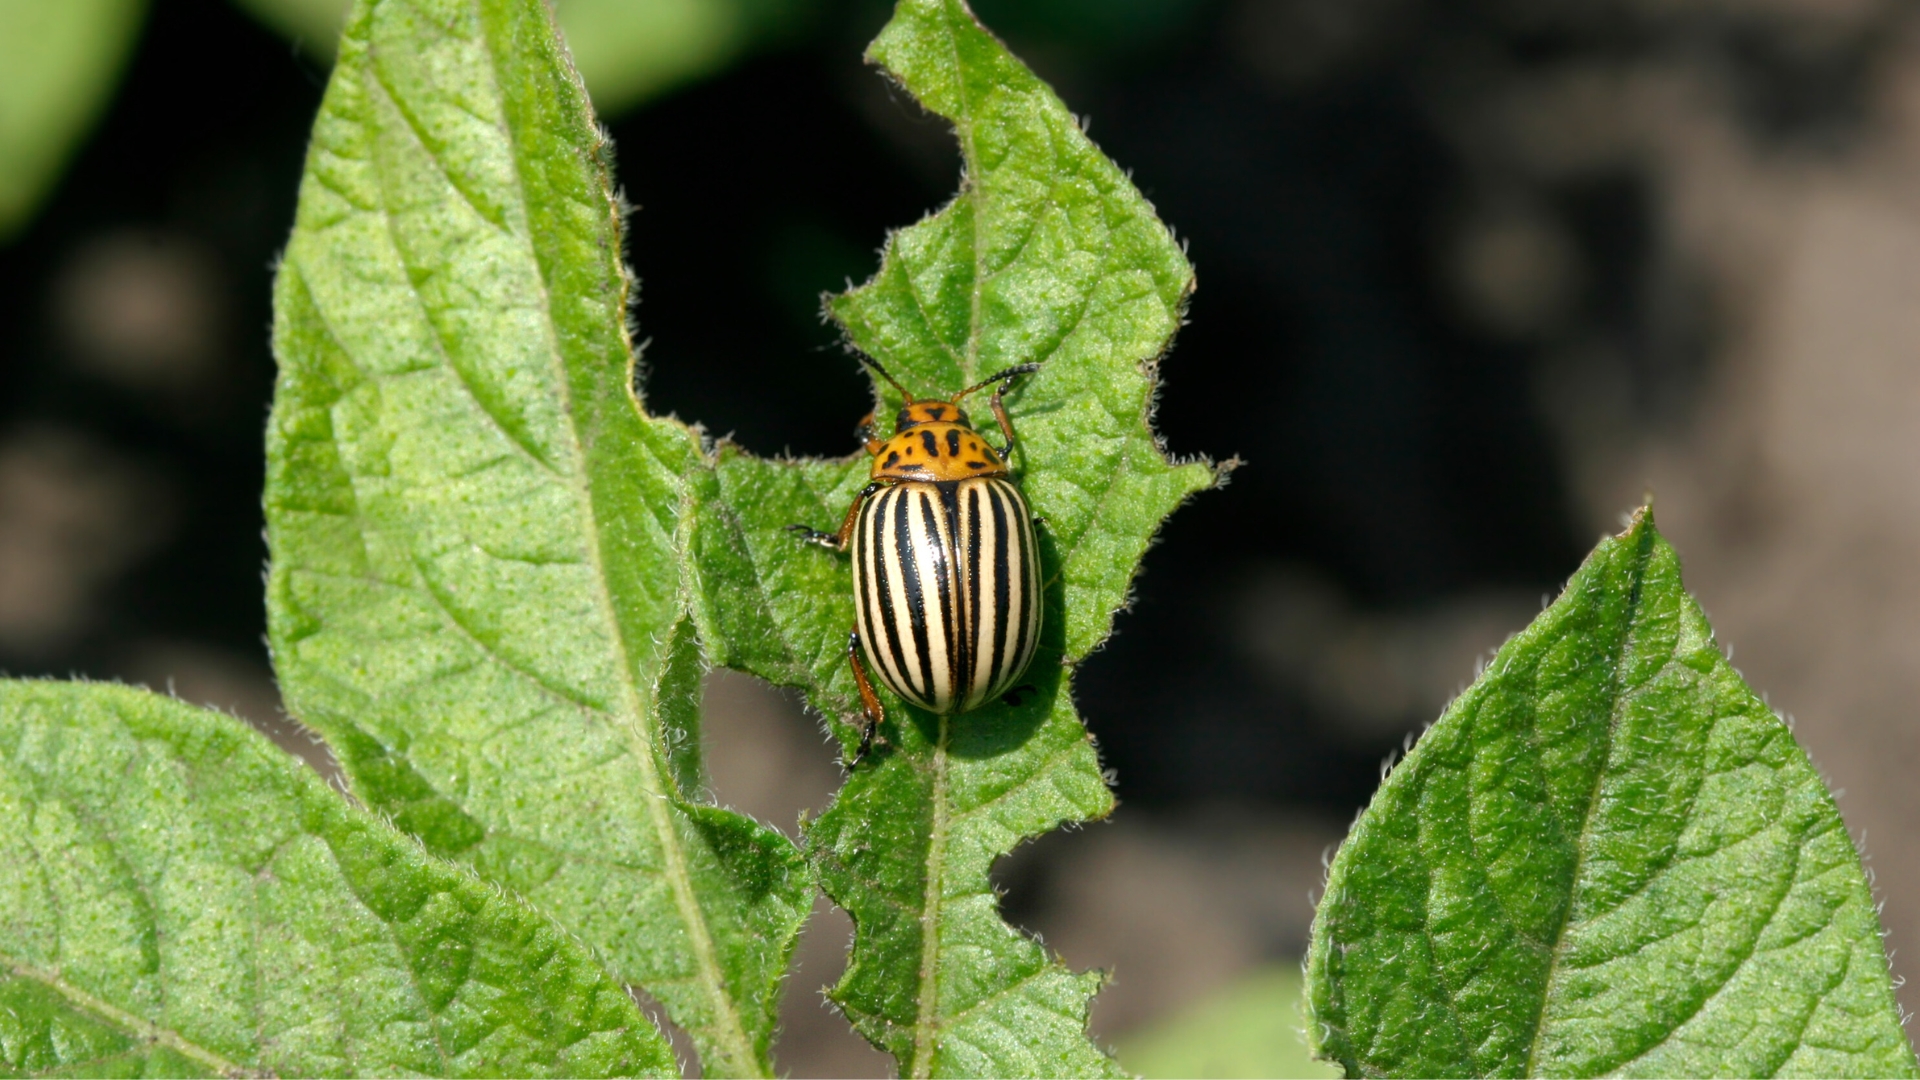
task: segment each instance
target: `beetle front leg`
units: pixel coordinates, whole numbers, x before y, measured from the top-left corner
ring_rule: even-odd
[[[1003,404],[1003,397],[1015,378],[1038,371],[1041,365],[1037,363],[1026,363],[997,372],[959,392],[950,400],[956,405],[969,394],[995,384],[999,384],[990,400],[990,406],[1007,441],[999,454],[1005,462],[1015,443],[1015,437],[1010,420]]]
[[[990,399],[990,407],[1006,440],[998,452],[1002,461],[1011,466],[1011,455],[1016,443],[1016,437],[1009,417],[1003,403],[1002,388],[995,390]]]
[[[856,427],[854,436],[861,441],[864,448],[870,455],[878,456],[886,443],[879,437],[874,413],[869,412]]]
[[[845,551],[849,543],[857,520],[859,509],[866,499],[885,485],[875,481],[863,488],[855,497],[837,533],[816,529],[804,524],[787,525],[787,531],[801,534],[803,542],[812,543],[838,551]]]
[[[848,646],[848,659],[858,690],[866,723],[858,749],[848,766],[849,770],[856,768],[872,749],[879,726],[884,720],[884,710],[874,691],[862,660],[857,626],[850,634]]]

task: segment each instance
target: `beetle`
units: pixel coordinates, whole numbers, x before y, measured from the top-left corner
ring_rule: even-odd
[[[1014,380],[1039,369],[1032,362],[1005,369],[945,399],[917,399],[877,362],[863,355],[859,357],[904,397],[891,438],[878,439],[870,414],[858,429],[873,460],[868,483],[855,497],[837,533],[792,524],[804,541],[852,554],[856,617],[846,651],[867,720],[854,766],[868,753],[885,714],[869,678],[869,669],[900,698],[940,716],[962,713],[1009,694],[1034,657],[1040,631],[1042,602],[1038,547],[1031,512],[1007,467],[1016,437],[1002,399]],[[968,395],[997,384],[989,404],[1006,443],[995,449],[973,426],[960,404]]]

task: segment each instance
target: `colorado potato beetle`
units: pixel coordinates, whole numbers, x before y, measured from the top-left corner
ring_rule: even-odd
[[[900,698],[937,715],[955,715],[1007,695],[1034,657],[1040,631],[1042,603],[1038,548],[1031,513],[1007,466],[1016,437],[1002,399],[1014,379],[1039,369],[1036,363],[1007,368],[943,400],[915,398],[879,364],[864,356],[860,359],[900,391],[904,401],[890,439],[877,438],[870,415],[859,428],[872,459],[870,482],[855,497],[837,533],[790,525],[807,540],[840,552],[852,548],[855,618],[847,653],[867,721],[855,764],[868,752],[885,714],[870,682],[869,669]],[[989,403],[1006,442],[996,450],[972,425],[959,403],[969,395],[998,383]]]

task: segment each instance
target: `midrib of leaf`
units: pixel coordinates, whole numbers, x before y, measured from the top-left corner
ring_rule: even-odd
[[[938,717],[937,735],[931,759],[932,785],[926,877],[923,895],[922,944],[912,1076],[918,1080],[930,1077],[937,1045],[939,944],[944,911],[942,906],[945,856],[950,822],[947,764],[950,717]],[[979,375],[978,349],[982,334],[981,307],[987,273],[984,231],[981,227],[982,199],[981,182],[970,166],[964,185],[964,196],[971,205],[973,274],[969,294],[969,328],[962,380],[969,385]],[[962,145],[963,161],[977,161],[974,127],[970,120],[955,124],[956,136]],[[962,69],[958,38],[949,30],[945,39],[956,70]],[[970,117],[964,79],[956,80],[956,91],[962,100],[961,115]]]
[[[970,384],[978,374],[978,348],[982,333],[981,307],[986,273],[984,230],[981,226],[982,195],[980,179],[975,175],[972,163],[978,160],[975,132],[964,76],[955,80],[955,91],[960,100],[959,119],[954,125],[957,139],[962,145],[963,160],[969,163],[964,189],[965,195],[971,206],[973,270],[969,299],[970,308],[968,342],[963,375],[965,383]],[[963,71],[958,39],[949,26],[945,36],[955,71]],[[941,746],[944,753],[946,726],[943,718],[941,730]]]
[[[759,1072],[753,1047],[719,969],[711,933],[694,893],[686,858],[677,832],[653,747],[660,745],[647,698],[634,677],[631,648],[615,611],[602,555],[600,526],[584,469],[554,473],[567,484],[584,525],[592,591],[604,624],[620,659],[617,678],[627,715],[619,718],[646,789],[661,796],[645,799],[651,825],[665,857],[666,875],[691,943],[697,976],[721,1024],[717,1035],[732,1075],[752,1075]],[[584,463],[588,457],[578,435],[576,402],[553,320],[547,267],[532,243],[530,224],[518,241],[530,263],[537,267],[542,299],[538,307],[552,381],[569,421],[563,428],[575,461]],[[509,158],[521,206],[531,205],[523,172],[523,158],[512,124],[503,120],[499,129],[511,149]],[[500,78],[495,34],[485,33],[490,74],[497,98],[507,100]],[[437,163],[439,157],[423,140],[422,145]],[[419,131],[409,115],[409,126]]]
[[[1524,1076],[1538,1076],[1537,1062],[1546,1028],[1546,1014],[1555,975],[1564,959],[1568,930],[1574,925],[1574,901],[1592,846],[1591,840],[1596,814],[1627,696],[1623,681],[1626,660],[1639,611],[1647,564],[1652,550],[1652,533],[1643,533],[1639,538],[1632,574],[1632,586],[1623,614],[1623,626],[1618,653],[1611,658],[1609,722],[1599,758],[1583,809],[1582,826],[1576,840],[1575,858],[1571,880],[1575,895],[1569,896],[1549,949],[1549,957],[1543,984],[1547,991],[1541,994],[1535,1020],[1535,1035],[1529,1046]]]
[[[14,976],[40,983],[55,991],[81,1011],[144,1042],[160,1044],[222,1076],[245,1077],[261,1075],[227,1059],[167,1028],[150,1023],[66,982],[55,973],[43,971],[0,952],[0,960]]]
[[[937,976],[946,842],[950,821],[947,764],[950,719],[941,715],[931,765],[933,778],[926,881],[923,894],[922,945],[920,980],[912,1075],[916,1078],[930,1078],[938,1028]]]
[[[887,694],[890,746],[853,773],[832,806],[804,828],[828,895],[853,915],[856,935],[848,969],[830,995],[867,1038],[895,1056],[900,1075],[1109,1075],[1118,1068],[1085,1033],[1086,1009],[1100,977],[1072,974],[1040,944],[1007,924],[993,902],[990,863],[1020,841],[1069,822],[1104,817],[1113,803],[1092,744],[1070,704],[1071,663],[1105,635],[1074,630],[1082,621],[1098,628],[1121,602],[1148,536],[1168,511],[1218,475],[1202,463],[1179,467],[1160,456],[1149,423],[1154,359],[1165,353],[1192,276],[1178,247],[1119,169],[1093,147],[1056,97],[985,32],[960,0],[903,0],[867,55],[931,110],[952,123],[965,164],[958,193],[935,215],[891,235],[873,281],[828,301],[854,347],[883,363],[914,395],[950,393],[1007,364],[1046,359],[1048,369],[1022,388],[1015,418],[1048,441],[1033,476],[1058,481],[1027,492],[1036,511],[1053,521],[1062,548],[1047,550],[1047,618],[1065,630],[1065,646],[1049,637],[1030,673],[1038,697],[951,719],[917,713]],[[845,651],[852,610],[847,566],[792,542],[787,525],[839,515],[865,478],[862,462],[769,462],[723,448],[714,499],[701,486],[700,611],[718,662],[805,689],[850,753],[860,731]],[[1063,404],[1100,409],[1095,422],[1121,442],[1120,453],[1080,455],[1057,410]],[[1092,566],[1085,544],[1109,513],[1116,546]],[[896,390],[875,380],[878,400],[896,400]],[[1029,733],[1022,739],[1001,738],[1001,723]],[[1055,580],[1076,582],[1063,601]]]

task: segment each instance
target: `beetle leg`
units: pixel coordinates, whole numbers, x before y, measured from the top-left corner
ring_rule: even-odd
[[[863,488],[855,497],[837,533],[816,529],[804,524],[787,525],[787,531],[803,534],[801,538],[803,542],[812,543],[838,551],[845,551],[850,541],[860,507],[867,498],[886,485],[880,482],[874,482]]]
[[[1039,370],[1039,363],[1029,363],[1006,369],[991,376],[968,388],[955,397],[955,401],[979,389],[998,383],[990,399],[990,407],[1006,440],[999,452],[1003,461],[1008,461],[1016,441],[1015,435],[1002,399],[1016,377]]]
[[[857,627],[850,634],[848,645],[848,659],[858,689],[866,724],[859,747],[848,766],[849,770],[856,768],[871,750],[880,724],[884,721],[884,710],[873,689],[861,657]]]
[[[1004,704],[1016,707],[1021,704],[1021,695],[1034,693],[1037,689],[1031,684],[1023,684],[1011,689],[1001,696],[1001,700]]]
[[[815,544],[835,550],[842,550],[842,545],[836,533],[816,529],[802,523],[796,523],[786,527],[787,531],[799,534],[802,542]]]
[[[879,438],[874,413],[869,412],[855,428],[855,435],[862,443],[867,452],[872,455],[877,457],[886,444]]]
[[[993,384],[1000,383],[1003,392],[1013,379],[1021,375],[1033,373],[1040,369],[1040,363],[1026,363],[1005,369],[987,377],[959,392],[951,399],[955,404],[968,395]]]

